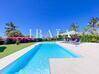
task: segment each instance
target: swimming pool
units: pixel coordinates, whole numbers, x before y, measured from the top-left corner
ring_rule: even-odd
[[[43,43],[41,44],[40,44],[36,46],[28,52],[12,63],[2,70],[1,69],[2,74],[50,74],[49,62],[49,58],[76,58],[79,56],[73,53],[67,49],[63,48],[55,43]]]

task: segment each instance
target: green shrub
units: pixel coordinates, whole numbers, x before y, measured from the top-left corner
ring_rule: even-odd
[[[91,42],[97,42],[97,39],[96,38],[92,38]]]
[[[20,43],[20,41],[18,39],[16,42],[16,45],[19,45]]]
[[[99,35],[82,35],[80,36],[81,42],[98,42],[99,40]]]
[[[3,38],[0,37],[0,45],[4,44],[4,42]]]
[[[16,42],[16,40],[14,40],[11,38],[7,38],[6,40],[6,44],[15,44]]]

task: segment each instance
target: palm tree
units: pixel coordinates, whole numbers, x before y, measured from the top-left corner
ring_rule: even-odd
[[[75,23],[72,23],[70,27],[70,30],[73,31],[78,31],[79,26]]]
[[[91,33],[93,34],[96,33],[96,27],[99,26],[99,24],[96,24],[99,22],[99,18],[98,17],[94,17],[90,19],[89,24],[90,28],[89,28]]]
[[[91,25],[89,26],[95,27],[96,25],[99,20],[99,18],[98,17],[95,17],[91,18],[89,24]]]

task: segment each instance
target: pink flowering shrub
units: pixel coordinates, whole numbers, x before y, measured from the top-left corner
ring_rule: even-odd
[[[11,44],[16,43],[17,40],[19,40],[21,44],[22,43],[32,42],[36,39],[35,38],[23,37],[8,37],[7,39],[6,37],[6,42],[7,44]]]

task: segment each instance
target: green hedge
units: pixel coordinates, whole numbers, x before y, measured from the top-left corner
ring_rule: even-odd
[[[80,36],[81,42],[99,42],[99,35],[82,35]]]

